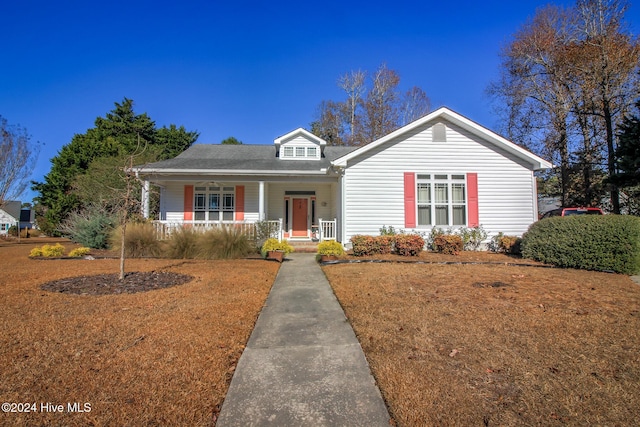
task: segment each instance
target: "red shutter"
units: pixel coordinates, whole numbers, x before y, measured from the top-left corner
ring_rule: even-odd
[[[193,201],[194,193],[194,189],[193,185],[184,185],[184,200],[183,219],[186,221],[193,221],[193,207],[194,199]]]
[[[472,228],[480,226],[479,219],[478,196],[478,177],[477,173],[467,173],[468,209],[468,227]]]
[[[416,190],[415,179],[415,174],[411,172],[404,172],[404,205],[405,227],[410,228],[416,228],[416,198],[415,194]]]
[[[235,195],[236,199],[235,204],[236,204],[235,209],[235,221],[244,221],[245,199],[245,186],[236,186]]]

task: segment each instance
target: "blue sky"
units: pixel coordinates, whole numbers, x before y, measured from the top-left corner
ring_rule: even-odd
[[[321,99],[343,99],[335,83],[340,75],[355,69],[373,71],[383,62],[401,75],[400,89],[420,86],[431,99],[433,108],[445,105],[492,130],[498,127],[484,90],[499,74],[499,50],[545,1],[460,1],[456,2],[410,1],[379,2],[364,1],[282,2],[240,1],[108,1],[5,1],[2,8],[0,67],[0,114],[12,124],[22,125],[43,147],[32,179],[41,180],[50,168],[50,159],[78,133],[83,133],[125,97],[134,99],[136,113],[146,112],[159,126],[173,124],[200,132],[199,143],[217,143],[232,135],[247,144],[268,144],[281,135],[299,127],[309,128]],[[639,6],[632,5],[626,18],[635,34],[640,21]],[[571,5],[572,1],[554,1],[559,5]],[[28,200],[34,195],[29,192],[23,199]]]

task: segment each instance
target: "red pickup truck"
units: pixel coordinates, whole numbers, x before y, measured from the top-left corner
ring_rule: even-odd
[[[603,211],[599,208],[591,207],[568,207],[566,208],[560,208],[549,211],[542,215],[541,219],[557,216],[585,215],[604,215]]]

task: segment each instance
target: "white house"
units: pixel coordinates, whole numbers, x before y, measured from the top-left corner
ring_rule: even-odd
[[[17,226],[19,222],[20,218],[21,208],[21,202],[17,201],[7,201],[4,205],[0,210],[0,235],[7,235],[9,230],[13,226]]]
[[[441,108],[363,147],[328,146],[325,141],[301,128],[275,139],[271,145],[194,145],[175,158],[135,168],[135,172],[145,181],[146,214],[148,215],[148,196],[149,182],[161,188],[159,223],[168,228],[188,224],[192,226],[215,226],[221,224],[252,224],[259,220],[268,220],[278,224],[283,238],[304,240],[334,238],[346,244],[354,234],[378,235],[381,226],[392,226],[397,229],[429,231],[435,226],[443,229],[481,226],[492,235],[502,232],[511,235],[521,235],[538,217],[535,171],[551,168],[551,163],[531,153],[476,123],[446,108]]]

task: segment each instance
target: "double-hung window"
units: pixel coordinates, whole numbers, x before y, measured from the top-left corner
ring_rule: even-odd
[[[466,183],[464,174],[418,174],[416,182],[417,188],[417,226],[465,226],[467,221]]]
[[[215,222],[224,221],[233,221],[235,208],[235,187],[205,186],[196,186],[194,193],[194,219],[198,221],[211,221]]]

